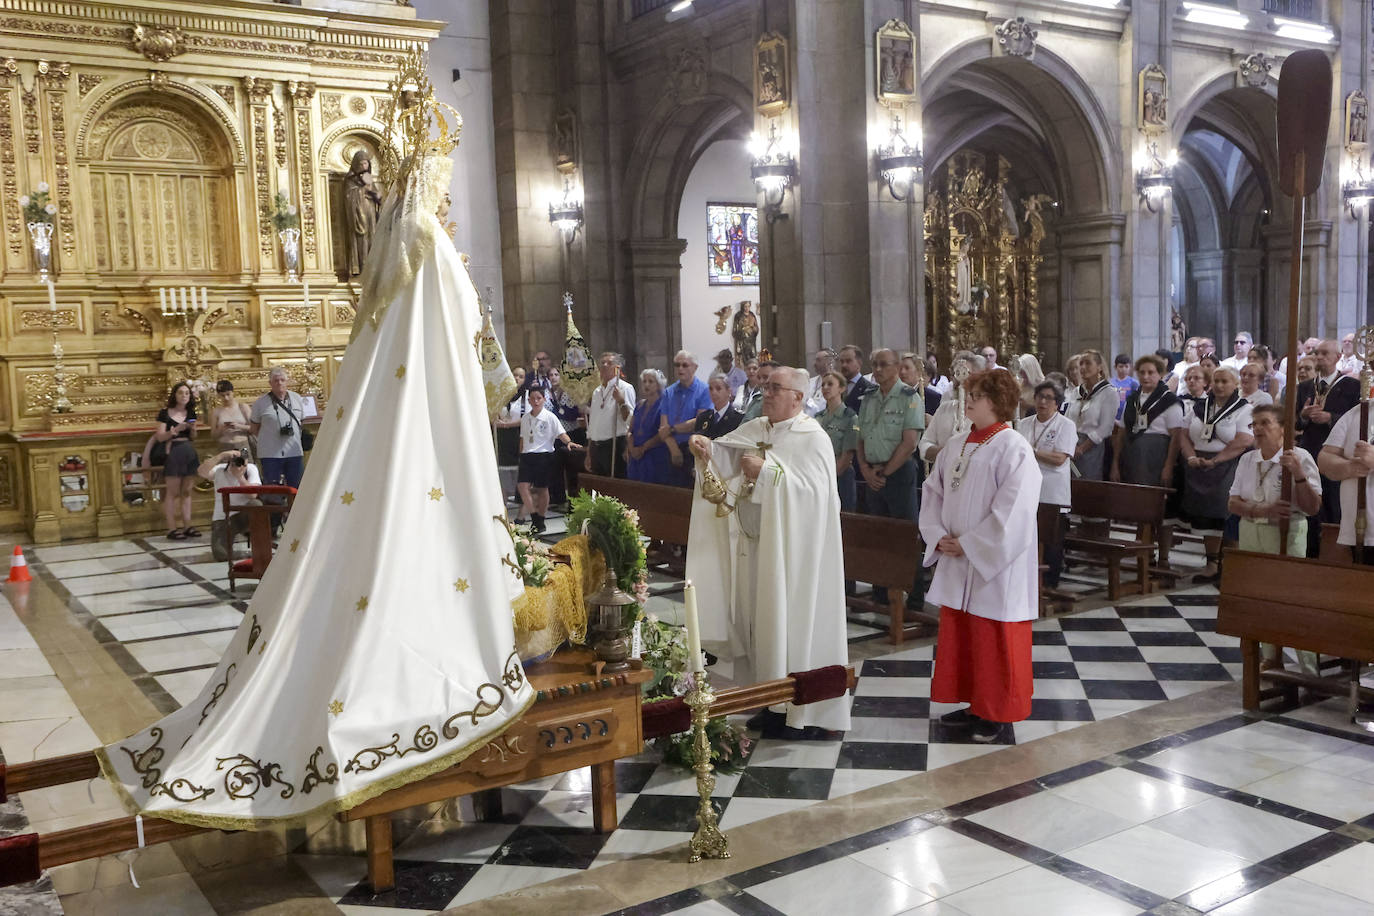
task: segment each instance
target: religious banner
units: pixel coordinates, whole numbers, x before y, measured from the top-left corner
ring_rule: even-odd
[[[747,204],[713,202],[707,204],[708,260],[708,285],[759,285],[759,255],[757,207]]]
[[[571,293],[565,292],[563,301],[567,314],[565,340],[565,353],[560,370],[563,390],[570,396],[575,404],[585,407],[590,404],[593,391],[600,385],[600,380],[586,343],[575,324],[572,312],[573,299]]]
[[[484,322],[476,343],[483,380],[485,399],[489,416],[494,421],[500,410],[515,396],[517,384],[502,347],[495,334],[491,318],[491,306],[487,305]]]

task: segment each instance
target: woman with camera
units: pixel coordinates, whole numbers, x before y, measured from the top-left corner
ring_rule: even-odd
[[[213,510],[211,528],[211,549],[214,560],[226,561],[232,558],[232,546],[235,535],[248,532],[248,515],[240,513],[227,517],[219,489],[226,488],[262,485],[257,467],[249,461],[249,454],[247,448],[224,450],[202,463],[198,469],[199,476],[212,481],[214,485]],[[261,505],[260,500],[246,495],[230,494],[230,505]]]
[[[164,498],[164,510],[168,528],[168,538],[173,540],[200,537],[201,533],[192,526],[192,494],[199,460],[192,442],[196,427],[197,417],[191,388],[186,381],[180,381],[173,386],[164,409],[159,413],[154,438],[165,446],[164,476],[166,487]],[[185,526],[178,528],[177,521],[179,509]]]

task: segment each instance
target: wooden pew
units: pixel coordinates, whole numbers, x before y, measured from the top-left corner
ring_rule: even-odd
[[[922,548],[917,525],[910,521],[843,512],[841,518],[845,577],[889,588],[889,634],[895,644],[901,645],[910,630],[923,623],[938,624],[938,616],[905,610],[905,600],[921,562]],[[690,526],[692,491],[681,488],[583,474],[579,479],[582,487],[618,499],[638,512],[642,531],[646,537],[666,543],[686,545]],[[856,607],[873,607],[872,603],[854,599]],[[909,628],[907,618],[915,622]]]
[[[922,562],[923,546],[916,523],[906,520],[880,517],[848,512],[840,512],[845,579],[857,580],[888,589],[889,638],[899,646],[923,624],[938,625],[938,615],[906,609],[906,598]],[[848,603],[855,606],[877,606],[872,602],[851,598]]]
[[[1136,577],[1130,591],[1146,595],[1153,590],[1150,572],[1151,558],[1157,547],[1158,533],[1164,523],[1167,488],[1076,479],[1071,483],[1071,511],[1081,519],[1078,526],[1071,529],[1065,540],[1065,548],[1095,556],[1106,566],[1108,575],[1107,597],[1112,601],[1122,595],[1121,566],[1124,560],[1135,560]],[[1145,526],[1146,537],[1138,540],[1113,537],[1109,529],[1109,522],[1121,522],[1133,527]]]
[[[1374,568],[1229,549],[1224,558],[1216,632],[1241,638],[1243,667],[1243,707],[1257,710],[1261,699],[1261,679],[1288,686],[1301,685],[1331,695],[1349,695],[1351,684],[1278,668],[1260,671],[1259,642],[1365,662],[1374,661]],[[1362,696],[1374,697],[1374,692],[1360,687]]]

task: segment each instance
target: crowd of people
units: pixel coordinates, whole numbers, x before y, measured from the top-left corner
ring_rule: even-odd
[[[588,406],[580,409],[561,390],[557,371],[542,350],[497,423],[498,432],[520,429],[503,463],[518,463],[523,511],[539,530],[549,493],[573,493],[581,470],[683,488],[694,485],[693,452],[767,413],[766,402],[797,388],[798,413],[813,417],[829,443],[840,509],[919,522],[935,572],[930,595],[943,614],[932,697],[971,703],[943,724],[974,729],[976,740],[997,740],[1008,723],[1024,717],[1029,699],[1028,621],[1036,615],[1039,563],[1046,565],[1045,585],[1059,585],[1074,477],[1166,487],[1168,524],[1161,534],[1161,561],[1167,564],[1174,523],[1202,537],[1207,562],[1194,581],[1218,580],[1225,546],[1279,553],[1281,520],[1287,519],[1289,555],[1317,556],[1323,523],[1340,523],[1339,543],[1355,548],[1355,488],[1359,479],[1374,481],[1374,448],[1358,434],[1360,361],[1354,356],[1353,338],[1302,341],[1296,364],[1297,448],[1282,449],[1286,360],[1241,331],[1229,357],[1220,357],[1211,338],[1190,338],[1181,353],[1117,354],[1109,361],[1096,349],[1075,354],[1060,371],[1045,372],[1033,354],[1014,356],[1003,367],[994,346],[957,352],[943,372],[933,355],[879,348],[866,354],[855,345],[815,351],[808,375],[765,358],[736,367],[731,351],[722,349],[703,382],[694,353],[675,353],[670,374],[646,367],[631,386],[618,353],[601,354],[600,381]],[[525,432],[545,402],[554,406],[569,446],[559,460],[535,457],[557,448],[546,434],[531,440]],[[1001,688],[983,697],[974,670],[1001,670]],[[908,606],[923,607],[926,597],[923,575],[916,576]],[[978,594],[967,594],[968,569],[980,572]],[[1374,524],[1361,548],[1374,560]],[[1293,484],[1286,498],[1280,484],[1286,470]]]

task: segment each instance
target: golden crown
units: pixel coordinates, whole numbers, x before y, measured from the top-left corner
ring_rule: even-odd
[[[459,144],[463,120],[457,109],[436,99],[427,71],[427,52],[424,46],[418,43],[401,59],[395,76],[388,85],[392,101],[392,111],[386,132],[386,146],[390,153],[382,170],[393,174],[382,176],[385,182],[406,176],[396,173],[408,167],[404,163],[414,163],[428,155],[448,156]]]

